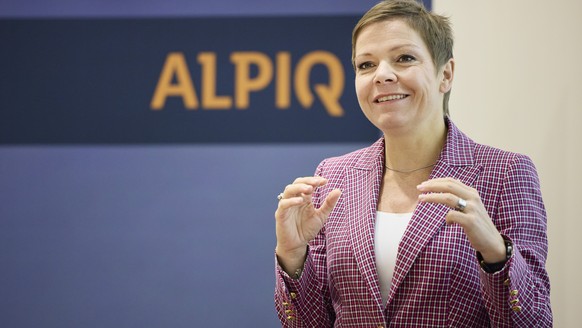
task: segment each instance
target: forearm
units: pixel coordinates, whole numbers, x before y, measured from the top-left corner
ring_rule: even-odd
[[[307,247],[301,250],[297,250],[293,252],[286,252],[277,247],[275,251],[276,255],[276,260],[281,269],[289,276],[294,279],[298,279],[304,266],[307,254]]]

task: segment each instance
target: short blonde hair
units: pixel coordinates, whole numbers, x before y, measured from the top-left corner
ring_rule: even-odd
[[[402,20],[418,33],[426,45],[436,68],[440,69],[449,59],[453,58],[453,37],[452,28],[448,17],[432,13],[427,10],[424,5],[414,0],[385,0],[377,4],[362,16],[354,28],[352,35],[352,65],[354,65],[355,49],[357,39],[362,30],[369,25],[380,22],[390,20]],[[443,112],[446,117],[449,114],[448,107],[448,102],[450,95],[450,91],[445,94],[443,104]]]

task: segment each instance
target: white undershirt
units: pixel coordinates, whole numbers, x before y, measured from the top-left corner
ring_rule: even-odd
[[[404,234],[406,228],[412,216],[412,213],[390,213],[378,211],[375,226],[375,255],[376,265],[383,304],[386,304],[394,272],[399,244]]]

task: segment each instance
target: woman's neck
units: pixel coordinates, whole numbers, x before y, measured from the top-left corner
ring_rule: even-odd
[[[444,123],[427,131],[420,129],[416,130],[412,133],[395,135],[391,134],[385,134],[385,165],[390,169],[407,172],[431,165],[436,163],[445,142],[447,133],[445,124]]]

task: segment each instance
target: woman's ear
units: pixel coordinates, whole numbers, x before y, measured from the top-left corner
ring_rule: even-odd
[[[442,70],[443,68],[442,78],[440,86],[440,90],[443,94],[449,92],[451,89],[454,76],[454,60],[455,59],[451,58],[444,64]]]

